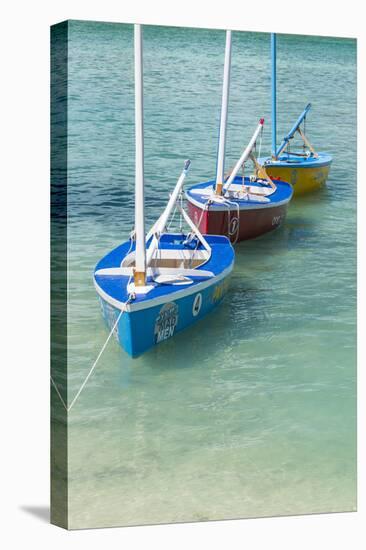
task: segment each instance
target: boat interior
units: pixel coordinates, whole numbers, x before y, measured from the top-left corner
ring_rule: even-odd
[[[207,250],[185,249],[156,249],[149,266],[151,268],[160,268],[189,269],[196,268],[204,264],[208,261],[210,254]],[[121,264],[121,267],[126,267],[130,268],[135,266],[135,253],[133,252],[124,258]]]

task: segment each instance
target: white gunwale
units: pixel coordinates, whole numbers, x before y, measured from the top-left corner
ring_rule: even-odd
[[[256,203],[235,198],[232,205],[225,203],[221,206],[220,203],[216,203],[213,208],[209,207],[211,212],[229,211],[236,211],[239,206],[239,211],[254,210],[266,208],[276,208],[283,205],[287,204],[290,200],[292,196],[292,193],[288,198],[281,201],[271,202],[258,202]],[[190,196],[187,191],[186,196],[188,201],[202,210],[207,210],[206,202],[201,202]]]
[[[157,306],[167,302],[176,301],[187,296],[200,292],[210,286],[212,286],[230,274],[233,268],[234,262],[232,262],[229,267],[217,275],[202,282],[195,282],[195,284],[191,285],[187,288],[168,293],[163,296],[152,298],[147,298],[142,301],[132,302],[126,304],[126,302],[120,302],[103,291],[96,281],[94,275],[94,285],[98,294],[108,303],[118,309],[128,312],[133,312]],[[197,269],[197,275],[199,272]]]

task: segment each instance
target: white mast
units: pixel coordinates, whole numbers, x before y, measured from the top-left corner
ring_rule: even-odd
[[[229,92],[230,76],[231,54],[231,31],[227,29],[226,34],[225,58],[224,69],[222,99],[221,116],[220,123],[219,140],[217,164],[216,177],[216,183],[215,190],[216,194],[221,195],[224,181],[225,148],[226,142],[227,117],[228,113]]]
[[[145,238],[144,199],[144,136],[143,113],[143,61],[142,38],[142,29],[140,24],[134,24],[134,57],[135,79],[135,226],[136,246],[135,259],[134,282],[135,286],[145,286],[146,280],[146,261]]]

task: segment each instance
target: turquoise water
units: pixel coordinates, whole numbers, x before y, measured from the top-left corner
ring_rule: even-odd
[[[228,298],[217,311],[200,323],[141,357],[132,361],[112,339],[85,389],[69,415],[69,511],[71,528],[204,520],[354,510],[356,506],[356,372],[355,368],[356,262],[356,42],[352,40],[297,36],[278,36],[278,132],[282,137],[309,100],[314,104],[307,123],[307,134],[316,147],[335,154],[327,188],[291,204],[285,225],[272,234],[239,245]],[[75,22],[70,23],[68,111],[69,228],[68,265],[69,314],[68,321],[69,403],[87,374],[107,336],[92,282],[92,269],[101,256],[126,238],[133,225],[134,157],[133,26]],[[225,35],[223,31],[146,27],[144,35],[145,57],[145,140],[147,215],[149,224],[159,214],[181,170],[184,158],[193,160],[187,185],[214,176]],[[252,134],[260,117],[266,118],[262,153],[270,149],[269,38],[266,34],[235,32],[233,36],[232,69],[226,167],[232,166]]]

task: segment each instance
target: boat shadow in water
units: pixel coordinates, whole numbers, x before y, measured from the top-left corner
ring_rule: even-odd
[[[255,260],[262,261],[262,254],[266,258],[276,257],[280,254],[284,254],[289,250],[299,248],[311,248],[315,246],[320,237],[319,220],[313,219],[300,209],[293,211],[287,218],[284,224],[270,233],[254,239],[240,243],[235,247],[236,257],[236,268]]]
[[[285,229],[284,234],[284,246],[286,250],[297,249],[313,249],[319,239],[319,229],[316,224],[315,224],[303,217],[299,216],[290,220]]]
[[[271,330],[271,300],[276,292],[276,279],[283,275],[284,263],[282,257],[280,267],[278,263],[278,255],[285,256],[290,249],[311,247],[317,238],[316,225],[301,216],[296,216],[289,220],[285,225],[262,237],[241,243],[236,246],[236,263],[230,279],[228,293],[224,300],[214,312],[140,356],[134,359],[129,358],[127,354],[122,353],[120,363],[119,385],[126,389],[133,382],[135,369],[148,369],[157,372],[194,368],[202,368],[215,357],[223,353],[230,341],[229,348],[249,340],[259,331]]]
[[[120,361],[119,386],[126,389],[133,382],[135,369],[146,369],[158,372],[194,368],[202,368],[215,357],[222,354],[227,347],[227,342],[231,342],[229,348],[247,341],[254,337],[257,332],[271,332],[271,303],[276,293],[276,281],[284,275],[287,263],[286,254],[291,250],[312,248],[319,238],[317,225],[304,216],[294,215],[289,217],[285,224],[271,233],[253,240],[240,243],[236,247],[236,263],[230,279],[228,292],[222,304],[211,314],[153,348],[142,356],[132,359],[122,352]]]
[[[219,356],[225,356],[225,350],[233,347],[232,341],[237,345],[253,337],[259,328],[260,330],[269,324],[269,319],[262,304],[270,299],[271,289],[256,287],[253,281],[248,280],[244,283],[237,284],[234,277],[231,282],[228,294],[214,313],[155,347],[138,358],[130,359],[126,353],[121,356],[119,382],[121,387],[125,389],[133,382],[135,369],[146,369],[157,374],[173,370],[204,368]]]

